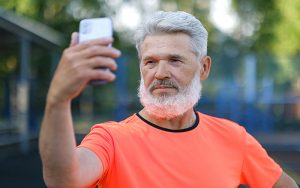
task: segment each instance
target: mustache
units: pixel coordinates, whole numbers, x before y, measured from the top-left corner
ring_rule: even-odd
[[[170,88],[174,88],[178,90],[179,90],[179,86],[178,85],[175,81],[169,80],[156,80],[150,85],[149,89],[150,88],[149,90],[152,92],[155,89],[162,86],[165,87]]]

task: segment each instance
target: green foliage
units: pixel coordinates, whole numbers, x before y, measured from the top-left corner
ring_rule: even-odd
[[[11,11],[18,15],[26,17],[40,22],[59,31],[68,38],[70,38],[71,32],[78,31],[79,21],[84,18],[104,16],[103,6],[104,0],[45,0],[0,0],[0,7]],[[53,62],[51,60],[51,53],[47,49],[32,43],[32,46],[30,58],[30,73],[29,78],[31,81],[31,91],[33,100],[32,100],[30,105],[34,108],[38,115],[43,112],[45,98],[53,72],[54,66]],[[19,43],[17,39],[15,43],[9,42],[5,43],[6,47],[2,51],[0,55],[0,83],[5,80],[9,80],[12,84],[16,83],[11,79],[11,75],[16,75],[12,78],[16,78],[19,73],[19,67],[20,65],[18,60],[19,50]],[[108,87],[103,87],[97,95],[101,95],[103,100],[103,96],[108,93],[113,93],[113,85],[110,83]],[[103,101],[111,101],[111,104],[103,103],[104,109],[111,109],[113,102],[109,99]],[[3,97],[3,85],[0,85],[0,98]],[[63,48],[67,47],[68,43],[67,42]],[[0,112],[1,114],[1,109],[3,105],[0,105]],[[110,95],[105,95],[108,96],[114,96]]]
[[[298,42],[300,35],[300,26],[299,22],[300,16],[300,1],[288,0],[265,1],[255,0],[250,1],[244,0],[233,0],[235,9],[236,9],[240,16],[242,23],[248,23],[250,18],[257,18],[259,23],[257,30],[254,34],[254,37],[250,40],[254,40],[252,48],[255,52],[261,52],[270,53],[275,55],[286,56],[292,56],[298,54],[300,49],[300,43]]]
[[[300,16],[300,1],[288,0],[277,0],[277,8],[281,17],[277,24],[274,25],[274,31],[275,39],[273,42],[272,50],[277,54],[282,55],[295,55],[299,53],[300,51],[300,43],[298,42],[300,38],[300,22],[299,24]]]
[[[300,43],[298,42],[300,37],[300,26],[299,22],[300,16],[300,1],[288,0],[262,1],[260,0],[233,0],[233,6],[238,13],[241,20],[241,25],[249,24],[256,28],[253,36],[249,37],[244,36],[241,40],[247,40],[250,46],[242,46],[246,49],[251,51],[261,57],[260,57],[258,62],[261,71],[269,72],[275,79],[277,84],[284,86],[293,81],[300,74],[296,56],[297,57],[300,51]],[[266,56],[273,56],[272,61],[268,61],[270,58],[265,59]],[[266,61],[274,65],[264,65]],[[272,71],[267,69],[271,67]]]
[[[0,0],[0,7],[10,10],[20,15],[28,17],[41,22],[55,29],[64,33],[70,34],[72,31],[76,31],[78,27],[78,20],[85,18],[92,17],[97,17],[106,15],[103,9],[104,0],[49,0],[10,0],[8,1],[4,0]]]

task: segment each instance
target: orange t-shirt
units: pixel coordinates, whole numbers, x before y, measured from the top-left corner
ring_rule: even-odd
[[[197,112],[197,119],[195,124],[190,128],[179,130],[171,130],[160,127],[151,123],[144,119],[138,114],[133,115],[125,120],[120,122],[109,122],[93,126],[92,130],[84,139],[79,147],[84,147],[90,149],[99,157],[103,164],[104,170],[104,174],[98,183],[98,187],[113,188],[164,188],[168,187],[177,188],[235,188],[240,184],[247,184],[251,187],[256,188],[271,188],[278,179],[282,173],[282,169],[268,156],[266,152],[256,140],[246,132],[244,128],[228,120],[213,117]]]

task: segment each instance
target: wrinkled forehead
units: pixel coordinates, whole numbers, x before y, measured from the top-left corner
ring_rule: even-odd
[[[169,34],[163,33],[157,33],[159,34],[147,35],[141,44],[139,58],[141,59],[146,56],[148,56],[152,54],[162,54],[166,53],[179,54],[187,54],[194,53],[190,36],[184,33],[167,33]]]

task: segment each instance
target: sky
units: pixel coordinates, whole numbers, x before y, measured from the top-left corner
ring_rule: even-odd
[[[226,33],[233,33],[234,30],[238,23],[238,18],[231,8],[231,0],[211,0],[210,13],[210,19],[215,26],[217,28],[222,31]]]
[[[150,0],[136,1],[134,0],[130,1],[112,0],[107,2],[110,7],[118,10],[117,13],[113,19],[115,29],[119,31],[130,30],[135,30],[136,28],[146,15],[151,13],[159,8],[159,0],[155,0],[149,1]],[[210,11],[209,18],[216,28],[225,33],[230,34],[234,32],[235,28],[238,24],[238,17],[231,8],[231,0],[210,0]],[[143,11],[138,5],[144,7]]]

